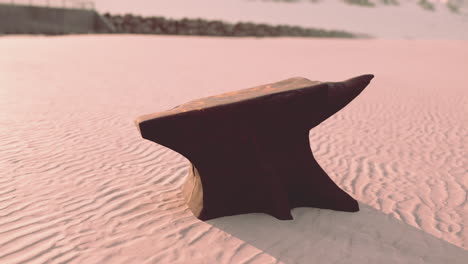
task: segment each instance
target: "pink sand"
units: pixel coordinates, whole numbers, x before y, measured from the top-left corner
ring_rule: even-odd
[[[468,258],[466,157],[468,116],[468,41],[292,39],[242,39],[160,36],[125,36],[14,37],[0,38],[0,243],[0,263],[326,263],[464,263]],[[133,123],[137,116],[166,109],[193,99],[299,76],[322,81],[338,81],[368,72],[376,76],[369,87],[347,107],[311,131],[311,147],[318,161],[336,183],[360,202],[361,212],[349,213],[311,208],[293,209],[294,221],[281,221],[264,214],[252,214],[221,218],[203,222],[195,218],[184,204],[180,188],[186,177],[188,161],[177,153],[141,138]]]

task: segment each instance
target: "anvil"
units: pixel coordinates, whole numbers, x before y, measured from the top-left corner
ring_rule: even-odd
[[[292,219],[291,209],[298,207],[311,207],[351,212],[359,211],[358,202],[337,186],[315,160],[309,143],[309,131],[344,107],[363,91],[374,76],[369,74],[360,76],[341,82],[327,82],[311,81],[305,78],[297,77],[237,91],[195,100],[178,106],[167,111],[142,116],[134,120],[143,138],[157,143],[181,154],[191,162],[183,192],[188,206],[195,216],[202,220],[247,213],[266,213],[282,220]]]

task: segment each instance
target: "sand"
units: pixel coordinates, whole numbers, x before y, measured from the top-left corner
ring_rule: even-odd
[[[165,36],[122,36],[2,37],[0,43],[0,263],[345,263],[461,263],[468,258],[467,229],[466,178],[468,51],[468,41],[387,40],[277,39],[237,39]],[[141,115],[164,110],[194,99],[300,76],[313,80],[337,81],[369,72],[376,76],[369,87],[344,109],[312,130],[310,134],[311,147],[318,162],[338,185],[359,201],[361,209],[357,214],[310,208],[299,208],[292,211],[295,221],[281,221],[264,214],[239,215],[202,222],[195,218],[184,204],[181,189],[190,163],[181,155],[141,138],[132,120]]]

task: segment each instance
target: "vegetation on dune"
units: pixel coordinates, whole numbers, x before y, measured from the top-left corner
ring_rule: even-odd
[[[448,9],[454,13],[459,13],[459,7],[454,4],[450,2],[449,2],[446,4]]]
[[[342,0],[345,2],[349,4],[362,6],[367,7],[374,7],[375,5],[374,3],[369,1],[370,0]]]
[[[399,5],[399,4],[398,0],[379,0],[385,5]]]
[[[434,4],[433,4],[427,0],[419,0],[418,3],[418,5],[422,7],[422,8],[430,11],[434,11],[435,9],[435,8]]]
[[[281,36],[300,37],[320,37],[343,38],[352,38],[357,36],[349,32],[334,30],[327,30],[312,28],[305,28],[297,26],[280,25],[274,26],[266,24],[257,24],[249,22],[240,22],[235,24],[227,23],[217,20],[191,19],[186,18],[178,20],[161,17],[148,17],[136,16],[129,14],[123,15],[112,15],[107,13],[103,15],[115,28],[117,33],[157,34],[174,35],[218,36],[247,37],[247,36],[264,37],[277,37]]]

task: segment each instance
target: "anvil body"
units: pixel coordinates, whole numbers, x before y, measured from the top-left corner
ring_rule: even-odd
[[[352,101],[369,83],[374,75],[362,75],[343,82],[320,82],[298,77],[238,91],[196,100],[176,107],[167,111],[139,117],[135,122],[144,138],[169,148],[185,156],[191,163],[187,180],[183,190],[189,207],[196,217],[202,220],[245,213],[266,213],[282,220],[292,219],[291,209],[297,207],[312,207],[353,212],[360,210],[357,201],[337,186],[315,160],[309,144],[309,131]]]

